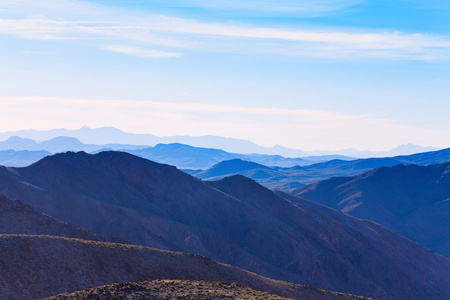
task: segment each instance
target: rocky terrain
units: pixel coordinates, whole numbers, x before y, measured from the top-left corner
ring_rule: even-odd
[[[253,299],[266,300],[287,300],[287,298],[253,290],[247,287],[239,286],[233,283],[196,281],[166,280],[155,280],[138,283],[118,283],[110,285],[87,289],[82,291],[45,298],[47,300],[114,300],[130,298],[138,300],[146,300],[150,299],[155,300],[176,299],[195,300],[226,299],[247,300]]]

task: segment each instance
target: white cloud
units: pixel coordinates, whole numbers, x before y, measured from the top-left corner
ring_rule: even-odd
[[[167,52],[155,50],[147,49],[143,49],[136,47],[124,45],[108,45],[110,46],[105,46],[104,49],[114,52],[119,53],[138,56],[138,57],[147,58],[170,58],[179,57],[183,54],[179,53],[173,52]]]
[[[216,9],[227,9],[238,10],[255,11],[259,12],[264,11],[269,11],[273,15],[282,12],[291,12],[296,14],[296,16],[300,15],[319,15],[342,9],[362,2],[362,0],[280,0],[276,1],[270,0],[248,0],[244,1],[226,0],[217,0],[213,1],[203,0],[177,0],[173,5],[201,7]],[[165,1],[166,3],[171,1]]]
[[[104,7],[73,0],[62,0],[68,7],[48,1],[40,0],[33,1],[25,0],[18,1],[20,5],[14,5],[15,1],[8,0],[6,8],[18,10],[24,16],[13,19],[0,19],[0,34],[7,34],[27,39],[52,40],[75,40],[80,39],[93,40],[92,44],[97,47],[99,43],[93,41],[104,40],[107,44],[119,44],[142,49],[151,46],[166,47],[157,51],[174,53],[179,51],[167,50],[166,48],[190,49],[198,51],[225,52],[252,54],[256,53],[327,58],[358,58],[373,57],[385,59],[413,59],[417,60],[446,59],[450,56],[450,41],[448,37],[424,34],[408,34],[397,32],[345,32],[334,29],[326,31],[303,30],[298,28],[280,28],[258,27],[242,24],[238,25],[205,23],[195,20],[164,16],[156,16],[143,12],[139,14],[130,14]],[[42,14],[34,15],[26,9],[23,13],[18,7],[29,5]],[[326,6],[324,1],[320,1],[315,4]],[[295,6],[297,2],[285,0]],[[342,1],[330,1],[336,4]]]
[[[278,144],[303,150],[328,149],[332,150],[351,147],[363,149],[386,150],[403,143],[411,143],[441,147],[448,147],[450,131],[417,128],[396,123],[391,120],[367,115],[350,115],[327,111],[315,110],[295,110],[252,107],[242,107],[189,103],[166,103],[147,101],[117,100],[88,100],[33,97],[0,97],[0,104],[3,110],[0,126],[1,131],[15,130],[27,128],[39,129],[70,128],[74,129],[86,125],[91,127],[114,126],[130,132],[143,133],[150,133],[161,136],[184,135],[215,135],[247,139],[266,146]]]

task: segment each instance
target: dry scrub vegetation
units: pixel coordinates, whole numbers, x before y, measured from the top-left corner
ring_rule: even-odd
[[[254,290],[243,286],[239,286],[234,283],[179,280],[155,280],[153,281],[147,281],[139,283],[117,283],[94,288],[91,288],[68,294],[63,294],[47,298],[44,300],[108,300],[131,299],[137,300],[152,299],[156,300],[175,299],[191,300],[224,299],[247,300],[255,299],[262,300],[282,300],[289,299],[267,293]]]

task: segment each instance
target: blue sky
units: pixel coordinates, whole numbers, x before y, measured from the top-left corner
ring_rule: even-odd
[[[424,146],[449,147],[450,123],[447,116],[450,111],[450,3],[443,1],[395,0],[391,1],[335,0],[310,1],[290,0],[271,1],[141,0],[130,1],[26,0],[3,0],[0,9],[0,100],[2,115],[0,130],[68,128],[114,126],[127,131],[160,135],[202,135],[209,134],[248,139],[265,146],[282,145],[305,150],[350,148],[385,150],[407,142]]]

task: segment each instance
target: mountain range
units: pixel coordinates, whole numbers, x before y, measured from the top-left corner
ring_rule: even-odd
[[[38,141],[44,141],[53,139],[57,137],[70,137],[75,138],[86,144],[123,144],[140,145],[153,146],[159,143],[180,143],[198,147],[213,148],[220,144],[220,148],[228,152],[248,154],[255,153],[273,155],[280,155],[288,157],[298,157],[307,156],[304,151],[283,147],[278,145],[273,147],[263,147],[247,140],[231,138],[227,138],[209,135],[205,136],[182,136],[160,137],[150,134],[138,134],[128,133],[113,127],[104,127],[93,129],[84,126],[78,130],[56,129],[44,131],[34,130],[23,130],[0,133],[0,140],[5,140],[13,136],[17,136]],[[67,149],[75,151],[78,149]]]
[[[122,152],[104,152],[94,155],[70,152],[47,157],[26,168],[0,168],[0,192],[10,197],[22,199],[26,203],[55,218],[109,238],[117,236],[134,244],[203,255],[224,263],[228,263],[270,278],[311,285],[338,291],[383,299],[446,299],[450,295],[449,260],[430,251],[372,222],[360,220],[320,205],[298,198],[289,200],[242,176],[234,176],[214,182],[205,183],[170,166],[159,164]],[[14,247],[31,251],[30,247],[40,249],[47,241],[13,237]],[[63,252],[89,248],[84,244],[68,242],[60,237],[54,245]],[[76,255],[92,257],[85,252]],[[103,258],[99,252],[93,257]]]
[[[162,163],[171,164],[183,169],[206,169],[224,160],[236,159],[237,158],[245,160],[253,161],[271,166],[289,167],[297,165],[306,165],[336,159],[350,160],[354,158],[339,156],[318,156],[302,158],[286,158],[279,155],[247,154],[231,153],[219,149],[195,147],[178,143],[166,144],[158,144],[154,147],[150,147],[142,145],[118,144],[107,144],[103,145],[85,144],[72,137],[57,137],[47,141],[39,142],[29,139],[13,136],[4,141],[0,142],[0,164],[4,165],[17,167],[26,166],[50,154],[71,151],[83,151],[91,153],[95,153],[107,150],[118,150],[127,152],[135,155]]]
[[[46,151],[32,151],[24,150],[20,151],[10,150],[0,150],[0,165],[9,166],[20,167],[24,167],[29,165],[51,154],[50,152]]]
[[[13,136],[17,136],[43,142],[44,141],[60,137],[72,137],[77,139],[86,144],[118,144],[141,145],[152,146],[159,144],[180,143],[196,147],[211,148],[219,148],[227,152],[245,154],[253,154],[280,155],[286,157],[294,158],[310,156],[328,156],[333,155],[362,158],[373,157],[386,157],[400,155],[408,155],[416,153],[437,150],[437,148],[429,147],[423,147],[411,144],[401,145],[389,151],[370,151],[366,150],[348,149],[332,151],[306,151],[288,148],[278,145],[271,147],[263,147],[247,140],[221,137],[208,135],[209,136],[182,136],[160,137],[150,134],[138,134],[128,133],[113,127],[103,127],[92,129],[84,125],[82,128],[74,130],[62,129],[44,130],[23,130],[6,132],[0,133],[0,140],[5,140]],[[74,151],[87,150],[83,149],[65,149]]]
[[[423,166],[413,165],[398,165],[394,167],[386,167],[378,168],[356,176],[333,178],[319,182],[294,190],[293,194],[344,212],[358,218],[369,219],[395,231],[408,238],[450,259],[450,162],[440,164]]]
[[[360,159],[347,161],[343,160],[335,160],[303,166],[297,166],[288,168],[274,167],[269,167],[260,164],[247,162],[240,159],[235,159],[221,162],[206,170],[185,170],[186,172],[203,180],[216,180],[228,176],[239,174],[253,179],[269,188],[290,191],[308,184],[333,177],[350,176],[359,174],[380,167],[389,167],[401,164],[410,164],[423,165],[436,164],[450,161],[450,148],[441,150],[421,153],[405,156],[398,156],[390,158],[378,158]]]

